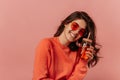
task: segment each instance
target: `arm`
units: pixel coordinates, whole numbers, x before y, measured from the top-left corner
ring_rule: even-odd
[[[34,65],[33,79],[34,80],[52,80],[54,79],[50,79],[48,76],[48,65],[47,67],[48,63],[47,65],[48,59],[48,55],[50,51],[49,49],[50,45],[50,42],[49,41],[45,39],[46,40],[42,40],[38,46],[36,50],[35,60]]]
[[[85,76],[87,72],[87,61],[86,61],[82,59],[80,59],[78,65],[77,63],[74,70],[67,80],[83,80],[83,79]]]

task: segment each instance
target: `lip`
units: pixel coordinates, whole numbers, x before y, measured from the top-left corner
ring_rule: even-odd
[[[70,34],[73,39],[75,38],[75,36],[70,30]]]

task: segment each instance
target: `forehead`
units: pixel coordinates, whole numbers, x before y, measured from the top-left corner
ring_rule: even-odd
[[[74,20],[71,22],[76,22],[81,28],[85,29],[86,28],[86,24],[85,20],[81,19],[76,19],[78,20]]]

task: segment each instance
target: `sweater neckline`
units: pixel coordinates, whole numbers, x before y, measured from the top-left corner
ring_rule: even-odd
[[[57,37],[55,37],[55,39],[58,45],[61,45],[59,46],[63,49],[69,49],[69,47],[61,44],[59,38]]]

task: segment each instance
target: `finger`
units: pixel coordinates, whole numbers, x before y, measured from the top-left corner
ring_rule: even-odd
[[[80,47],[82,46],[77,40],[76,44],[79,48]]]
[[[89,52],[94,53],[94,47],[93,46],[89,46],[91,47],[87,48],[87,51],[91,51]]]
[[[86,41],[92,43],[92,40],[91,39],[83,38],[83,41]]]
[[[91,46],[86,49],[93,49],[94,51],[94,47],[92,46]]]
[[[93,59],[94,56],[93,55],[91,52],[86,51],[86,55],[90,60]]]
[[[92,53],[87,51],[86,54],[87,55],[91,57],[94,55]]]
[[[94,49],[94,47],[92,46],[89,47],[92,49]]]
[[[94,50],[90,48],[87,48],[87,51],[91,52],[92,54]]]
[[[87,48],[87,50],[93,51],[93,49],[91,48]]]

